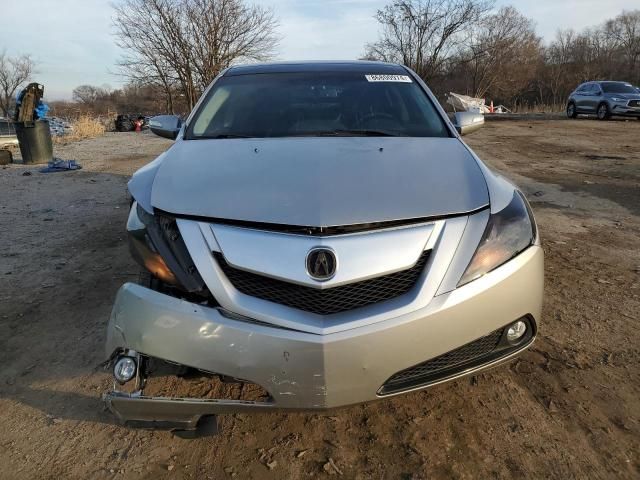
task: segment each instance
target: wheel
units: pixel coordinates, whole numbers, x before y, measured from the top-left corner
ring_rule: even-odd
[[[606,103],[602,103],[598,106],[597,111],[597,116],[599,120],[607,120],[611,117],[608,106]]]
[[[567,105],[566,113],[568,118],[572,118],[572,119],[577,117],[577,112],[576,108],[575,103],[572,102]]]

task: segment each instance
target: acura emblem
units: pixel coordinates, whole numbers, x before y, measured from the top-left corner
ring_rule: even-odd
[[[306,263],[306,268],[309,275],[314,279],[320,281],[328,280],[334,276],[336,271],[337,263],[336,257],[333,251],[325,248],[314,248],[307,254]]]

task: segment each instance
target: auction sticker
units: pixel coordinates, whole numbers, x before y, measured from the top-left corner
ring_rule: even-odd
[[[394,82],[409,83],[413,83],[410,77],[406,75],[401,75],[379,74],[371,74],[369,75],[365,75],[366,80],[369,82]]]

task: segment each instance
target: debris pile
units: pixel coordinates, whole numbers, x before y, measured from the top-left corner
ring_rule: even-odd
[[[73,126],[68,122],[61,118],[57,117],[46,117],[45,120],[49,122],[50,133],[52,137],[57,136],[62,136],[71,133],[73,130]]]
[[[492,100],[489,105],[486,106],[485,99],[471,97],[466,95],[457,94],[453,92],[450,92],[447,97],[447,103],[451,105],[454,109],[454,111],[466,111],[483,114],[502,113],[510,113],[512,112],[503,105],[501,105],[494,107]]]
[[[140,114],[119,114],[116,118],[115,123],[115,127],[116,131],[121,132],[140,131],[143,129],[148,128],[148,121],[149,117],[146,117]]]
[[[44,118],[49,108],[42,100],[44,93],[44,86],[37,83],[31,83],[17,95],[16,108],[14,116],[14,126],[18,140],[23,163],[45,163],[53,160],[53,147],[48,123]]]

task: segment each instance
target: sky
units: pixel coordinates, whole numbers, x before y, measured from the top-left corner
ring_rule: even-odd
[[[73,88],[81,84],[106,85],[117,89],[122,83],[122,78],[117,75],[116,63],[123,52],[115,45],[112,22],[112,4],[120,0],[0,0],[0,51],[5,50],[11,55],[30,54],[36,62],[37,70],[34,80],[45,85],[45,97],[50,100],[70,99]],[[309,59],[355,59],[363,56],[365,44],[377,38],[378,26],[373,17],[376,11],[392,1],[386,0],[249,0],[249,2],[272,8],[280,22],[279,32],[282,37],[278,51],[278,59],[288,60]],[[615,16],[624,9],[639,8],[638,0],[497,0],[495,6],[512,5],[535,22],[538,35],[546,41],[552,40],[558,29],[572,28],[576,30],[595,25]]]

